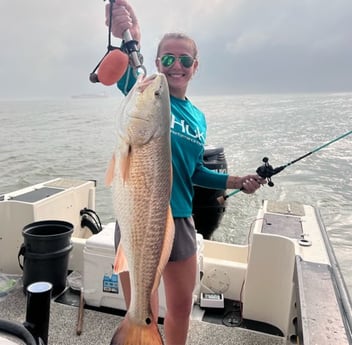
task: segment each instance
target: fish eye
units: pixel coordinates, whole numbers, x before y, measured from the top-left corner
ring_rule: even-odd
[[[155,96],[158,97],[160,96],[160,90],[156,90],[154,93]]]

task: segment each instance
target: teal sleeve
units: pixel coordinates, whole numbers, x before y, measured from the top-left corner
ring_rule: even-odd
[[[127,95],[128,93],[132,88],[137,80],[135,75],[134,74],[133,68],[129,65],[125,73],[122,77],[117,83],[117,86],[124,95]]]
[[[226,189],[227,180],[229,175],[227,174],[221,173],[214,170],[209,169],[203,165],[199,166],[195,172],[192,177],[192,182],[196,185],[201,186],[206,188],[219,189]]]

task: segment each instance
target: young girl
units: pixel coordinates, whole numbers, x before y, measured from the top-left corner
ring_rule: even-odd
[[[266,181],[257,175],[231,176],[207,169],[203,164],[203,157],[206,134],[206,122],[204,114],[186,97],[187,85],[198,68],[197,47],[194,41],[186,35],[178,33],[167,33],[162,39],[159,44],[155,61],[158,71],[165,74],[169,86],[171,106],[171,144],[172,154],[173,184],[170,202],[175,224],[175,238],[169,261],[163,272],[167,311],[165,316],[164,325],[165,336],[167,345],[185,345],[189,326],[189,317],[191,313],[196,274],[196,232],[192,216],[193,184],[215,189],[240,189],[246,193],[253,193]],[[125,0],[115,0],[112,11],[112,32],[114,36],[122,38],[125,30],[129,29],[134,40],[140,42],[141,35],[137,19],[131,6]],[[132,72],[130,68],[118,84],[119,88],[127,93],[135,80]],[[122,283],[127,308],[130,300],[130,289],[128,273],[121,273],[120,278]],[[106,23],[109,23],[110,3],[106,8]],[[154,315],[158,315],[158,304],[154,300],[153,305]],[[119,242],[120,235],[118,225],[116,231],[116,247]]]

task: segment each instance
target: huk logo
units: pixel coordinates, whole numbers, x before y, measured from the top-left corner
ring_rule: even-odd
[[[176,132],[181,133],[193,139],[198,139],[201,143],[205,143],[204,133],[200,132],[199,128],[198,127],[194,130],[190,128],[188,124],[183,120],[178,121],[174,115],[172,113],[171,119],[171,123],[170,128]]]

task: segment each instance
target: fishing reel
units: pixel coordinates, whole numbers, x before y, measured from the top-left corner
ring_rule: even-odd
[[[282,166],[275,168],[272,167],[269,163],[269,159],[268,157],[264,157],[262,161],[265,163],[261,166],[257,168],[256,173],[261,177],[267,179],[268,183],[268,186],[272,187],[275,185],[274,184],[271,179],[272,176],[277,174],[283,170],[286,166]]]

